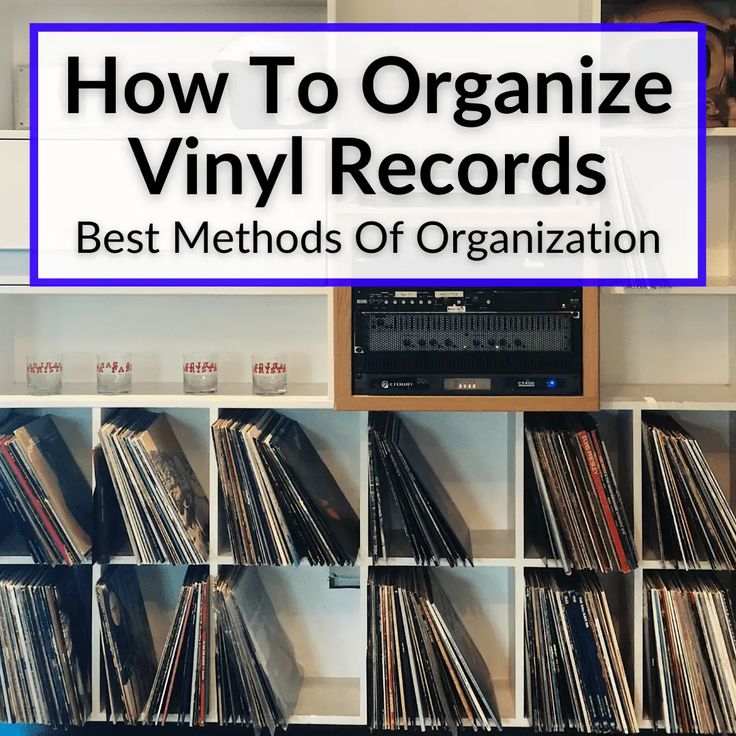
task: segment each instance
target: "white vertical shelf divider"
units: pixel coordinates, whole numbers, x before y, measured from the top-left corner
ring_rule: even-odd
[[[91,643],[91,665],[90,669],[92,701],[91,705],[92,709],[91,720],[101,720],[105,718],[102,712],[102,701],[100,692],[101,674],[100,650],[101,644],[101,624],[95,589],[96,583],[101,574],[101,566],[93,563],[91,573],[91,625],[90,629]],[[92,408],[91,413],[92,433],[90,451],[93,451],[97,443],[102,420],[100,408]],[[96,483],[94,464],[93,462],[91,483],[93,491]]]
[[[367,653],[368,635],[368,581],[369,569],[366,565],[359,568],[360,584],[360,635],[363,643],[362,650]],[[368,724],[368,699],[367,680],[368,676],[367,669],[367,660],[364,659],[364,665],[361,669],[360,684],[360,720],[362,724]]]
[[[209,455],[209,550],[210,588],[210,597],[209,656],[209,700],[208,711],[206,721],[212,723],[217,722],[217,681],[215,669],[216,663],[216,627],[214,605],[214,592],[213,587],[219,572],[219,545],[218,510],[219,478],[213,440],[211,432],[208,439]],[[219,415],[219,408],[211,407],[209,411],[210,428]]]
[[[100,690],[101,676],[102,675],[100,658],[101,636],[101,624],[95,590],[96,583],[101,574],[101,566],[97,564],[92,564],[91,587],[91,665],[90,669],[91,687],[91,708],[90,721],[104,720],[105,716],[102,711],[102,703]]]
[[[512,686],[515,698],[515,706],[514,725],[525,725],[525,648],[524,613],[525,609],[524,524],[524,412],[509,413],[509,436],[511,440],[510,461],[513,470],[512,487],[508,490],[513,493],[514,505],[514,524],[515,540],[514,553],[515,563],[513,573],[513,596],[512,645],[511,649],[513,660],[512,664],[513,678]]]
[[[371,555],[369,541],[369,510],[369,466],[368,425],[368,412],[358,412],[357,419],[360,428],[359,441],[359,454],[360,489],[359,504],[360,530],[358,565],[369,566],[371,561]]]

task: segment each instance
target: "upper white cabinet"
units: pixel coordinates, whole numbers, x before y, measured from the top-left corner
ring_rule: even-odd
[[[0,133],[0,250],[28,248],[29,242],[29,142],[27,136],[20,134],[13,137],[9,134]]]

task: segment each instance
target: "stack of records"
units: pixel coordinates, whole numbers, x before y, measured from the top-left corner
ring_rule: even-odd
[[[89,657],[89,617],[80,598],[75,574],[67,568],[5,568],[0,577],[0,715],[2,721],[44,724],[58,726],[83,725],[89,711],[89,675],[85,667]]]
[[[139,563],[201,564],[206,561],[208,504],[207,499],[169,424],[166,415],[138,409],[127,409],[116,412],[100,429],[100,440],[134,553]]]
[[[645,579],[646,594],[645,653],[647,664],[646,693],[652,719],[656,727],[663,726],[667,733],[715,734],[736,732],[736,634],[733,605],[727,593],[713,576],[686,576],[674,573],[648,575]]]
[[[557,557],[566,573],[573,569],[628,572],[637,566],[637,556],[631,531],[605,445],[592,418],[586,415],[566,414],[533,415],[526,416],[527,463],[536,482],[535,505],[530,507],[533,519],[528,520],[529,528],[544,526],[549,543],[551,553]]]
[[[529,570],[527,574],[526,599],[526,652],[529,713],[535,730],[542,732],[558,732],[573,729],[590,733],[637,732],[638,727],[606,596],[592,576],[565,577],[557,571]]]
[[[306,559],[310,564],[341,565],[354,563],[357,556],[359,537],[359,522],[356,514],[310,441],[298,423],[272,410],[249,410],[225,413],[213,425],[212,432],[227,519],[227,527],[236,564],[264,564],[279,565],[298,564]]]
[[[147,704],[141,715],[142,723],[159,725],[165,723],[170,710],[178,714],[178,724],[204,725],[207,713],[208,694],[207,689],[210,588],[208,567],[190,567],[187,572],[181,591],[175,614],[162,654]]]
[[[93,451],[93,461],[95,484],[93,496],[94,529],[93,542],[93,559],[98,563],[109,563],[112,557],[117,554],[126,546],[128,539],[124,521],[106,460],[101,447],[97,446]]]
[[[91,528],[92,498],[90,486],[79,468],[50,416],[30,417],[13,413],[0,424],[0,498],[9,518],[26,541],[36,563],[73,564],[82,562],[90,552],[91,542],[88,532]]]
[[[218,700],[217,707],[219,724],[244,724],[252,727],[255,734],[259,734],[265,729],[273,736],[277,727],[286,728],[295,706],[302,683],[302,674],[295,660],[292,647],[276,616],[273,606],[260,580],[258,571],[252,568],[234,568],[220,577],[215,585],[213,602],[216,627],[216,673]]]
[[[376,730],[447,729],[455,732],[463,726],[487,730],[501,727],[490,675],[482,657],[439,586],[432,587],[429,571],[422,568],[372,568],[369,586],[368,697],[371,727]]]
[[[418,564],[438,563],[444,559],[451,565],[472,562],[469,530],[449,495],[434,475],[398,416],[394,414],[370,412],[369,417],[369,536],[373,560],[412,555]]]
[[[205,567],[192,567],[187,570],[172,623],[157,668],[151,631],[136,572],[133,567],[110,567],[97,583],[96,590],[102,624],[106,687],[106,710],[110,721],[134,724],[139,720],[145,724],[164,724],[169,714],[176,714],[178,724],[204,725],[208,699],[207,684],[209,625],[209,570]]]
[[[668,415],[646,412],[643,418],[643,445],[646,470],[644,486],[651,516],[655,521],[653,534],[649,524],[645,525],[645,545],[656,550],[661,561],[673,561],[687,569],[699,567],[704,560],[719,569],[736,569],[736,518],[697,441]]]
[[[148,699],[156,671],[156,657],[150,628],[135,568],[131,566],[109,567],[97,583],[95,588],[100,614],[106,687],[104,691],[108,718],[114,722],[124,722],[131,725],[136,723]]]

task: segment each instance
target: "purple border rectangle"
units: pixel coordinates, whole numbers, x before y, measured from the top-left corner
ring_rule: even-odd
[[[164,32],[223,31],[318,32],[329,31],[352,32],[404,32],[441,31],[470,32],[484,31],[563,32],[680,32],[697,33],[699,49],[698,60],[698,190],[698,274],[696,278],[663,279],[452,279],[452,284],[463,286],[706,286],[706,121],[705,88],[706,31],[704,24],[688,23],[626,23],[618,24],[596,23],[555,23],[543,24],[499,23],[378,23],[362,24],[340,23],[99,23],[30,23],[30,267],[29,280],[31,286],[169,286],[173,287],[192,286],[212,287],[251,286],[398,286],[405,284],[436,286],[447,284],[449,280],[404,278],[378,279],[274,279],[220,278],[135,279],[39,278],[38,222],[38,35],[42,32]]]

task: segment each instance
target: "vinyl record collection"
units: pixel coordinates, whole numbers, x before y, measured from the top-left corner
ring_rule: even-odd
[[[95,589],[99,609],[102,635],[102,648],[106,686],[103,690],[108,718],[114,722],[136,723],[148,699],[156,669],[155,652],[150,628],[136,569],[131,566],[115,566],[106,569],[96,584]]]
[[[0,578],[0,721],[19,722],[62,726],[83,724],[89,711],[89,674],[87,668],[90,638],[88,609],[83,606],[74,572],[64,568],[37,567],[15,568],[3,569]]]
[[[210,601],[209,567],[192,567],[188,569],[180,594],[175,613],[163,650],[147,703],[141,715],[141,722],[158,725],[166,723],[169,713],[177,714],[177,723],[204,726],[207,713],[208,695],[208,657]]]
[[[115,722],[163,725],[171,713],[179,724],[204,725],[207,711],[208,692],[207,688],[209,625],[209,570],[205,567],[191,567],[187,570],[170,628],[157,666],[151,631],[135,567],[117,566],[107,569],[96,586],[103,638],[106,708],[108,719]]]
[[[423,568],[372,568],[369,584],[368,686],[370,726],[376,730],[405,730],[413,726],[423,730],[449,729],[454,732],[464,724],[482,730],[501,729],[490,675],[483,659],[438,584],[433,586],[430,572]]]
[[[644,500],[654,524],[645,524],[645,542],[648,547],[656,549],[661,561],[671,561],[684,568],[699,568],[704,561],[718,569],[736,569],[736,517],[701,448],[695,438],[667,414],[647,412],[643,416],[642,429],[645,466],[644,489]]]
[[[260,580],[259,573],[255,568],[234,568],[220,576],[215,585],[213,602],[216,630],[216,673],[218,700],[217,707],[219,724],[241,724],[252,726],[254,733],[259,734],[265,729],[273,736],[277,727],[285,728],[294,709],[302,682],[302,673],[295,661],[292,647],[276,616],[273,606]]]
[[[736,634],[733,605],[727,592],[714,576],[699,574],[686,576],[681,573],[648,574],[645,578],[646,598],[645,643],[648,701],[651,717],[668,733],[714,734],[736,732]]]
[[[336,565],[353,564],[358,556],[359,522],[355,512],[304,431],[298,423],[272,410],[247,410],[226,413],[213,424],[212,432],[227,520],[227,527],[236,564],[264,564],[281,565],[298,564],[305,560],[312,564]]]
[[[417,564],[438,564],[444,559],[451,565],[472,563],[469,531],[452,500],[431,471],[398,415],[392,413],[370,412],[369,417],[369,541],[374,562],[383,559],[413,555]]]
[[[637,566],[637,556],[629,524],[608,453],[594,420],[589,415],[571,414],[528,414],[525,419],[525,432],[531,473],[526,474],[536,480],[536,493],[531,495],[536,501],[536,519],[528,526],[545,527],[551,549],[567,573],[573,569],[628,572]],[[541,532],[538,537],[546,536]]]
[[[159,414],[140,409],[126,409],[115,412],[102,426],[98,434],[135,556],[139,563],[200,564],[206,562],[208,505],[205,494],[182,450],[165,414]]]
[[[91,548],[92,496],[90,486],[65,443],[52,417],[48,415],[32,417],[14,413],[0,423],[0,498],[8,515],[2,522],[8,522],[16,528],[27,543],[34,561],[40,563],[71,565],[86,560]]]
[[[606,596],[597,582],[587,574],[564,576],[557,571],[529,570],[527,574],[526,597],[526,648],[528,708],[534,729],[541,732],[560,732],[570,728],[590,733],[637,732],[638,727]]]

